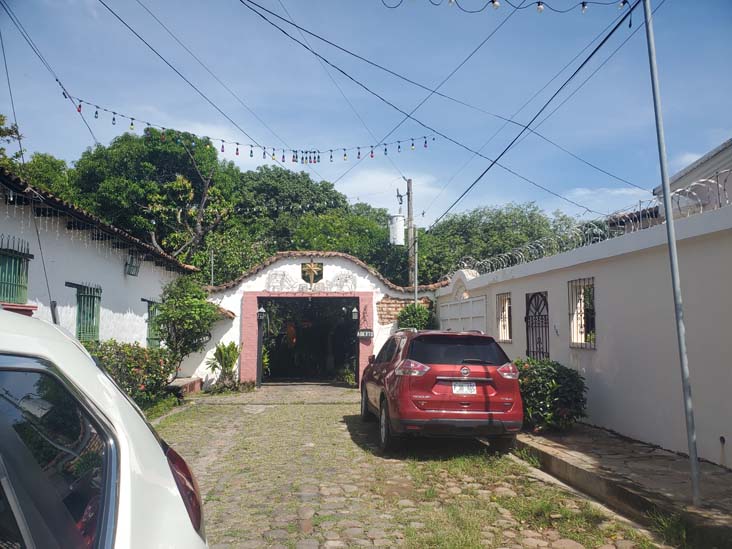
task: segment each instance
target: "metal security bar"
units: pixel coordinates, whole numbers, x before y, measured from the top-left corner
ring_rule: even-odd
[[[595,295],[594,277],[573,280],[568,282],[569,315],[570,329],[570,348],[596,349]]]
[[[549,324],[547,291],[526,294],[526,314],[525,318],[527,342],[527,347],[526,351],[527,357],[541,360],[550,358],[549,349]]]
[[[19,304],[25,304],[27,301],[29,260],[34,257],[29,253],[30,248],[28,242],[22,239],[5,235],[0,235],[0,302]]]
[[[509,293],[496,294],[496,317],[498,329],[499,342],[512,342],[512,319],[511,296],[510,291]]]
[[[91,341],[99,341],[100,311],[100,307],[102,288],[96,285],[85,285],[66,282],[66,286],[76,288],[77,295],[76,335],[78,340],[84,342]]]
[[[160,336],[158,328],[154,321],[155,317],[157,316],[159,304],[153,301],[147,301],[148,310],[147,329],[147,348],[160,348]]]

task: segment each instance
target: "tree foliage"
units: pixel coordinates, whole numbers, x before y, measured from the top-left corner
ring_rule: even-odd
[[[434,328],[436,324],[433,312],[424,305],[411,303],[403,308],[399,313],[397,321],[399,328],[413,328],[420,330]]]

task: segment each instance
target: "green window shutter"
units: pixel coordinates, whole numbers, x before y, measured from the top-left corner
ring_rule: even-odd
[[[27,242],[21,239],[11,238],[0,234],[0,302],[23,304],[27,303],[28,273],[29,261],[33,256],[29,253],[29,246]]]
[[[148,309],[147,332],[147,348],[160,348],[160,338],[158,330],[154,322],[154,320],[157,315],[157,309],[158,303],[147,301]]]
[[[77,339],[83,342],[92,341],[99,341],[100,311],[101,296],[102,290],[100,286],[93,286],[73,285],[77,291],[77,310],[76,333]]]

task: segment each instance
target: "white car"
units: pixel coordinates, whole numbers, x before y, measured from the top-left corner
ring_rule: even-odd
[[[161,440],[136,406],[98,366],[79,343],[60,329],[44,321],[0,310],[0,547],[38,549],[69,548],[156,548],[197,549],[206,547],[201,500],[197,484],[186,462]]]

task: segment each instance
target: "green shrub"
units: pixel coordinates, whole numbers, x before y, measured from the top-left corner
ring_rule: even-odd
[[[587,387],[582,376],[576,371],[550,360],[537,360],[529,358],[525,360],[521,359],[514,361],[520,372],[519,380],[524,409],[524,426],[538,430],[545,429],[568,429],[578,420],[585,416]]]
[[[214,354],[207,362],[208,368],[214,373],[220,372],[215,385],[215,388],[232,390],[237,388],[238,384],[238,380],[236,374],[236,364],[239,357],[240,348],[234,341],[226,344],[221,343],[217,344]]]
[[[336,371],[336,381],[344,383],[351,387],[357,387],[355,372],[349,368],[344,368]]]
[[[411,303],[403,308],[399,313],[397,321],[399,328],[413,328],[421,330],[435,327],[436,322],[432,311],[423,305]]]
[[[173,360],[169,351],[164,348],[143,348],[137,343],[132,344],[124,343],[113,340],[107,340],[102,342],[92,342],[84,343],[87,349],[99,365],[104,368],[123,390],[142,408],[147,408],[167,395],[166,389],[169,380],[174,374],[176,370],[176,364]]]

